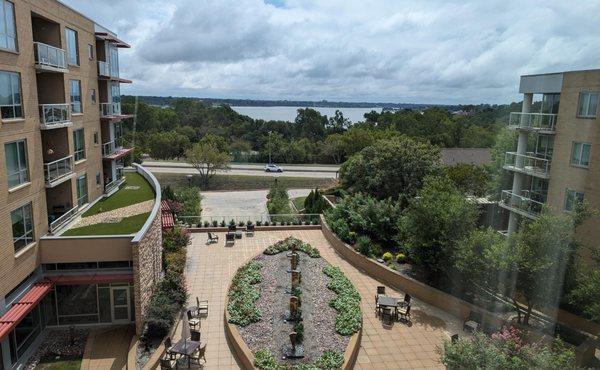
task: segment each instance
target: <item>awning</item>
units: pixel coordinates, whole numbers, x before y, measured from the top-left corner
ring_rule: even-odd
[[[105,160],[114,160],[119,159],[126,156],[127,155],[131,152],[132,152],[133,148],[124,148],[122,149],[116,150],[115,152],[109,155],[104,157]]]
[[[133,282],[133,273],[129,274],[93,274],[71,275],[46,276],[46,279],[50,281],[56,285],[71,285],[94,284],[121,283],[129,282]]]
[[[33,285],[26,294],[3,315],[0,319],[0,341],[2,341],[27,315],[48,293],[52,289],[53,283],[48,281],[43,281]]]
[[[95,35],[98,39],[104,40],[108,42],[114,43],[117,47],[122,48],[130,48],[130,45],[121,40],[114,36],[106,32],[96,32]]]

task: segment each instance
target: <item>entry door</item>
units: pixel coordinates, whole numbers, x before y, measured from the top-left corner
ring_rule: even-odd
[[[122,287],[111,287],[111,301],[112,323],[128,323],[131,321],[130,314],[130,302],[129,289],[126,285]]]

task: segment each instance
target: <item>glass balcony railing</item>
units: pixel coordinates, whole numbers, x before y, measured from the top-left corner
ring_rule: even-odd
[[[121,116],[121,104],[119,103],[101,103],[100,106],[101,117]]]
[[[75,218],[79,209],[79,205],[78,207],[77,205],[72,208],[57,218],[50,222],[50,233],[54,233],[63,226],[65,225]]]
[[[53,46],[38,42],[34,42],[34,51],[35,65],[43,67],[49,67],[53,68],[67,70],[66,51],[62,49]]]
[[[44,174],[46,183],[49,187],[53,185],[60,179],[73,173],[74,163],[74,158],[72,154],[68,156],[48,163],[44,163]]]
[[[43,104],[39,106],[40,110],[40,117],[41,123],[44,128],[52,128],[52,126],[60,126],[70,122],[70,108],[69,104]]]
[[[530,218],[536,218],[538,214],[543,210],[544,203],[533,199],[535,197],[528,191],[526,191],[521,195],[516,194],[509,190],[503,190],[501,194],[501,199],[499,203],[502,207],[521,214]]]
[[[536,156],[535,153],[529,152],[525,154],[519,154],[515,152],[507,152],[505,155],[505,159],[504,168],[508,170],[521,172],[533,176],[544,178],[548,178],[550,174],[550,160],[546,158]]]
[[[115,190],[119,188],[119,186],[125,182],[125,179],[123,178],[121,173],[118,173],[115,179],[114,179],[106,184],[105,183],[104,192],[106,194],[108,194]]]
[[[112,68],[112,66],[107,62],[102,61],[98,61],[98,64],[99,76],[106,77],[111,77],[118,78],[119,76],[118,70],[115,69],[117,68]]]
[[[102,151],[104,158],[113,154],[118,150],[122,148],[122,140],[120,139],[115,139],[102,145]]]
[[[531,113],[511,112],[509,118],[509,127],[514,128],[534,130],[538,130],[548,132],[554,132],[555,130],[557,114],[537,113]]]

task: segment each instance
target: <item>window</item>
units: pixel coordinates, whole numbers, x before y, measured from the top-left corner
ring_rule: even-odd
[[[9,189],[29,181],[26,140],[17,141],[5,144],[5,150],[7,173],[8,185]]]
[[[101,175],[99,171],[96,175],[96,184],[97,186],[101,186]]]
[[[579,97],[578,116],[588,118],[595,118],[597,113],[598,100],[600,95],[600,93],[581,92]]]
[[[79,66],[78,43],[78,37],[77,32],[71,29],[67,28],[66,29],[67,56],[68,64],[73,65]]]
[[[22,249],[34,241],[34,237],[32,213],[32,204],[29,203],[11,212],[13,243],[15,253]]]
[[[579,192],[571,189],[566,189],[565,204],[565,210],[568,211],[573,211],[575,208],[576,204],[583,202],[584,197],[584,193],[583,192]]]
[[[85,146],[84,129],[73,130],[74,153],[74,159],[75,161],[79,161],[85,159]]]
[[[81,82],[78,80],[70,80],[70,93],[71,109],[73,113],[82,113],[81,92]]]
[[[96,102],[96,90],[94,89],[90,89],[90,99],[94,105]]]
[[[9,50],[13,51],[17,51],[16,30],[15,24],[14,9],[14,5],[12,2],[4,0],[0,0],[0,48]]]
[[[93,142],[96,146],[99,142],[98,132],[94,132],[93,137]]]
[[[590,153],[591,149],[591,144],[578,142],[573,142],[571,160],[571,164],[575,166],[585,167],[589,166]]]
[[[94,46],[92,44],[88,44],[88,58],[89,60],[93,60],[94,58]]]
[[[6,119],[23,118],[21,95],[20,77],[18,73],[2,71],[0,71],[0,102],[1,118]]]
[[[84,204],[88,203],[87,181],[87,175],[83,175],[83,176],[77,178],[76,186],[77,190],[77,202],[79,207],[83,206]]]

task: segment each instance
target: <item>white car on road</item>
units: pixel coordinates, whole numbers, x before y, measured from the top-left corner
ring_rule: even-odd
[[[271,163],[267,164],[266,164],[265,168],[265,172],[279,172],[279,173],[283,172],[283,169],[275,164]]]

